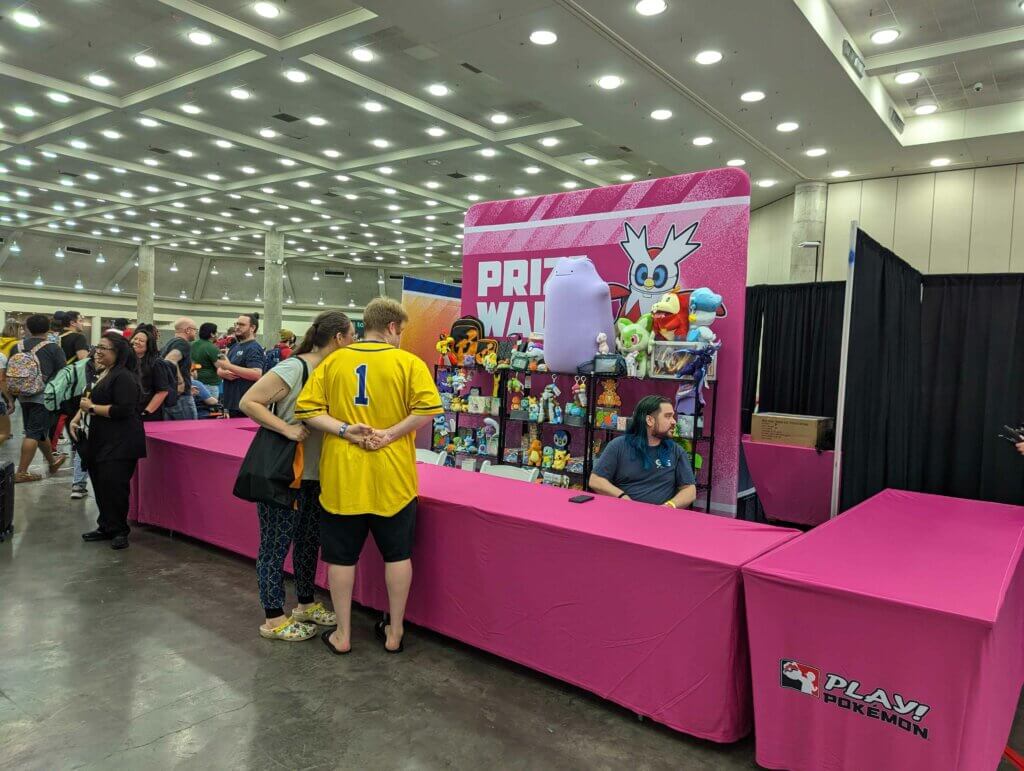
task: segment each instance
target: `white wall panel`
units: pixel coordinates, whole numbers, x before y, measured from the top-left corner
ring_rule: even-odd
[[[1011,165],[976,169],[975,174],[968,269],[972,273],[1007,272],[1009,267],[1017,168]]]
[[[828,200],[826,214],[823,277],[824,281],[845,280],[847,273],[851,221],[860,219],[862,183],[858,181],[830,185],[828,191]]]
[[[1010,272],[1024,272],[1024,164],[1016,166],[1016,191],[1011,229],[1011,245]]]
[[[930,258],[935,178],[935,174],[922,174],[898,178],[897,194],[895,214],[893,251],[919,271],[927,273]]]
[[[882,245],[891,249],[893,248],[898,178],[864,180],[862,186],[860,216],[860,227]]]
[[[793,195],[787,197],[751,212],[750,235],[748,245],[748,284],[777,283],[785,283],[789,281],[790,246],[792,238]]]
[[[931,240],[931,249],[928,272],[935,274],[967,272],[970,245],[975,169],[936,173]]]

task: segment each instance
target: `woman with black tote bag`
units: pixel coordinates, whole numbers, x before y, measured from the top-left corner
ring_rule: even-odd
[[[328,356],[354,340],[353,324],[341,311],[326,311],[317,317],[293,355],[277,364],[249,389],[240,403],[240,409],[261,426],[241,469],[235,488],[235,496],[256,501],[260,527],[260,542],[256,566],[260,600],[267,619],[258,632],[267,639],[295,642],[311,639],[316,633],[317,626],[335,626],[335,614],[314,598],[314,578],[319,547],[319,462],[322,437],[320,432],[311,432],[294,418],[295,404],[311,372]],[[285,613],[284,562],[290,545],[298,604],[290,615]],[[296,495],[290,495],[285,481],[294,465],[295,478],[301,478]]]

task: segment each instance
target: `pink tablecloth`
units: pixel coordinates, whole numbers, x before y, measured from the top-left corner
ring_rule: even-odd
[[[752,441],[748,434],[742,438],[742,445],[749,472],[766,515],[770,519],[799,524],[817,525],[829,520],[834,455],[833,451],[819,452],[809,448]]]
[[[751,651],[758,763],[766,768],[803,770],[840,769],[950,769],[990,771],[998,765],[1012,722],[1024,676],[1024,508],[887,490],[805,535],[743,567]]]
[[[602,498],[578,506],[567,502],[570,492],[421,464],[415,581],[408,611],[412,621],[572,683],[681,731],[725,743],[738,739],[751,730],[751,703],[740,566],[797,535],[794,531]],[[229,491],[252,432],[204,425],[194,430],[150,431],[149,458],[139,466],[138,520],[171,529],[252,557],[259,546],[255,507],[233,498]],[[355,596],[360,603],[379,608],[386,607],[380,556],[371,541],[363,553]]]

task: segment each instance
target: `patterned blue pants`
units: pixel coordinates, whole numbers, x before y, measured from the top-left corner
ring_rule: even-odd
[[[283,568],[288,549],[292,547],[293,569],[297,596],[299,603],[311,603],[314,599],[314,580],[319,547],[320,485],[318,481],[304,480],[299,491],[297,509],[283,508],[257,503],[260,528],[260,542],[257,560],[257,576],[260,600],[269,619],[284,615],[285,593]]]

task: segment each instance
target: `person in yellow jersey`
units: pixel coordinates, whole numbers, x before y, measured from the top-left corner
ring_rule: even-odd
[[[313,372],[298,399],[294,415],[306,425],[325,434],[320,461],[322,558],[328,563],[330,588],[338,625],[320,636],[332,653],[345,654],[351,650],[351,604],[356,565],[368,532],[372,532],[385,563],[390,622],[380,621],[374,631],[388,653],[403,651],[404,615],[412,578],[412,552],[415,528],[418,482],[415,461],[414,432],[443,412],[439,392],[423,360],[397,347],[408,317],[400,302],[386,298],[375,298],[364,310],[364,339],[334,352]]]

